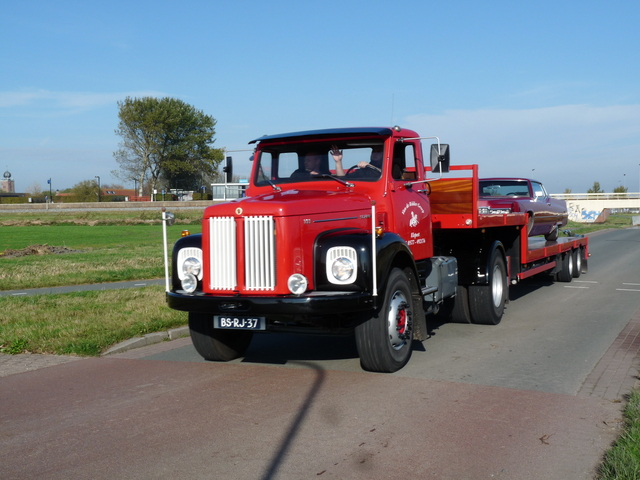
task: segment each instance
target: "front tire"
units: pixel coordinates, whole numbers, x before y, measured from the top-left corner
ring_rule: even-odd
[[[213,328],[213,316],[206,314],[189,312],[188,319],[191,338],[194,346],[196,350],[204,359],[214,361],[230,361],[243,355],[250,344],[253,335],[252,331],[218,329]]]
[[[384,303],[381,308],[376,311],[373,316],[356,327],[355,332],[355,337],[361,365],[364,370],[375,372],[392,373],[402,368],[408,361],[411,355],[412,348],[414,307],[410,282],[404,271],[395,267],[390,274],[384,294]]]
[[[475,285],[469,287],[469,307],[471,315],[472,323],[476,324],[491,325],[498,325],[502,318],[508,294],[508,284],[506,272],[506,265],[503,257],[501,253],[498,249],[494,249],[491,255],[489,266],[489,277],[487,285]]]

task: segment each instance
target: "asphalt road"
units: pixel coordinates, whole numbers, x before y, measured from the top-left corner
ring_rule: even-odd
[[[361,372],[352,339],[285,336],[257,336],[245,358],[226,364],[201,361],[186,338],[109,357],[85,359],[0,378],[0,462],[3,478],[94,478],[302,479],[311,478],[383,479],[394,477],[452,479],[591,479],[601,456],[618,431],[620,402],[580,393],[583,383],[609,354],[628,324],[640,324],[639,229],[601,233],[590,239],[590,273],[569,284],[547,282],[540,279],[524,282],[511,290],[511,301],[501,325],[492,327],[432,323],[432,337],[416,347],[409,365],[392,376]]]

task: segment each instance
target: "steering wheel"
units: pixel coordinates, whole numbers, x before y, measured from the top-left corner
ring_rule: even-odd
[[[355,170],[358,169],[358,165],[356,164],[351,167],[346,171],[345,176],[350,174],[351,173]]]
[[[367,171],[369,175],[374,173],[373,172],[381,173],[381,169],[378,168],[368,163],[367,163],[365,167],[363,168],[359,168],[357,164],[351,167],[345,172],[345,176],[346,176],[352,173],[356,170]]]

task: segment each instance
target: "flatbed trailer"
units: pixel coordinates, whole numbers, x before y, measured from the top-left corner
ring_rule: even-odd
[[[471,176],[443,178],[431,181],[431,189],[430,198],[434,236],[438,236],[438,230],[445,243],[452,243],[452,237],[465,238],[465,229],[467,238],[476,237],[479,233],[490,235],[493,231],[505,246],[505,252],[510,283],[514,284],[521,280],[544,272],[559,273],[559,281],[570,281],[587,272],[588,246],[588,239],[583,236],[560,237],[555,241],[546,241],[543,236],[529,237],[526,228],[529,223],[529,215],[523,212],[497,213],[479,213],[479,188],[478,165],[451,165],[450,171],[471,171]],[[562,274],[563,268],[570,271],[571,275]]]

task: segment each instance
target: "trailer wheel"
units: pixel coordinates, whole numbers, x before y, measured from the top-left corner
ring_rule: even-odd
[[[253,334],[254,333],[250,331],[217,329],[213,328],[213,316],[206,314],[189,312],[188,320],[190,333],[193,344],[196,350],[204,359],[214,361],[228,361],[242,356],[250,344]]]
[[[411,355],[413,334],[413,319],[414,309],[410,283],[404,271],[395,267],[390,274],[384,294],[384,303],[381,308],[376,311],[373,316],[357,326],[355,330],[355,337],[361,365],[364,370],[376,372],[391,373],[397,371],[407,363]]]
[[[503,315],[508,293],[508,285],[505,262],[501,253],[498,249],[494,249],[491,255],[490,262],[488,285],[475,285],[469,287],[469,306],[472,322],[473,324],[495,325],[499,324]]]
[[[561,256],[560,265],[560,269],[557,273],[557,280],[561,282],[571,282],[574,276],[574,260],[572,252],[567,252]]]
[[[573,271],[573,278],[579,278],[581,274],[582,266],[582,252],[581,248],[577,248],[572,251]]]

